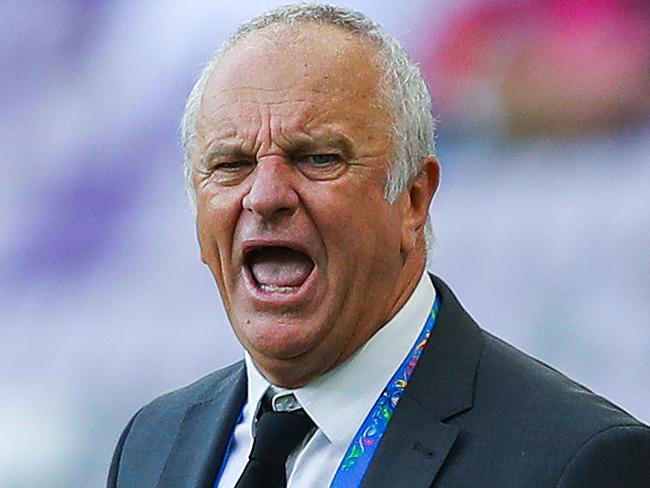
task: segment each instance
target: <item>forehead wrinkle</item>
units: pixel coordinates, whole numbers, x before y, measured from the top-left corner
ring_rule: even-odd
[[[204,162],[216,154],[210,149],[219,139],[231,139],[230,148],[237,146],[242,154],[252,155],[272,151],[282,153],[300,150],[307,147],[315,149],[328,145],[333,148],[338,145],[350,157],[370,154],[364,144],[365,140],[356,140],[346,133],[346,121],[341,125],[339,104],[328,103],[319,105],[312,100],[282,100],[272,104],[241,100],[224,103],[219,106],[236,110],[226,110],[209,118],[204,116],[201,126],[208,126],[212,123],[209,134],[205,134],[207,140]],[[365,120],[356,120],[354,125],[362,124],[365,126],[374,122]],[[286,104],[287,109],[279,112],[271,108]],[[292,107],[296,104],[303,105],[297,110]],[[358,135],[364,135],[366,131],[361,130]]]
[[[233,87],[225,89],[221,89],[210,97],[213,101],[219,99],[220,95],[224,95],[225,100],[216,106],[205,108],[208,102],[204,101],[201,108],[201,115],[204,119],[208,114],[213,114],[226,108],[239,105],[277,106],[303,103],[311,107],[316,106],[320,107],[323,105],[314,101],[313,94],[321,95],[321,99],[330,103],[335,102],[344,102],[350,98],[359,98],[358,94],[351,90],[340,87],[336,87],[332,90],[313,88],[297,88],[275,89],[256,87]]]
[[[347,157],[353,157],[355,153],[353,143],[345,134],[335,130],[319,130],[312,133],[308,131],[297,131],[287,135],[281,129],[272,137],[271,144],[253,143],[249,139],[240,137],[236,135],[227,139],[221,138],[213,138],[207,145],[206,153],[201,160],[204,165],[212,159],[227,156],[243,156],[255,154],[256,158],[278,153],[290,155],[307,153],[312,151],[339,150]]]
[[[281,114],[273,114],[269,117],[270,139],[274,145],[292,152],[299,152],[303,150],[314,150],[327,147],[334,149],[338,147],[350,156],[354,151],[354,142],[346,132],[345,128],[335,119],[329,119],[330,112],[337,112],[336,107],[327,106],[327,110],[309,110],[299,111],[289,117],[285,117]]]
[[[248,119],[260,109],[265,106],[269,107],[289,104],[312,103],[306,98],[301,98],[285,99],[277,101],[271,100],[261,100],[257,97],[253,99],[246,99],[239,96],[234,99],[220,99],[219,95],[231,92],[238,92],[242,88],[230,88],[221,90],[217,93],[210,96],[210,100],[204,100],[202,104],[197,122],[197,132],[201,132],[207,124],[215,123],[219,125],[227,119],[237,119],[243,116]],[[257,88],[250,88],[243,91],[265,91],[269,92],[272,90],[261,90]],[[227,110],[235,106],[234,114]],[[222,102],[214,106],[214,101],[220,101]]]
[[[254,124],[259,122],[255,119],[264,117],[281,118],[288,120],[294,120],[298,118],[304,118],[308,121],[328,112],[335,107],[330,107],[326,110],[314,110],[315,106],[321,107],[322,105],[307,98],[298,98],[278,100],[243,100],[239,98],[236,100],[228,101],[208,110],[202,111],[198,126],[202,129],[206,125],[213,123],[219,126],[228,125],[237,126],[242,120]],[[281,107],[285,105],[287,109],[275,114],[267,109],[275,107]],[[291,106],[296,104],[304,106],[297,109]],[[331,101],[332,97],[326,98]]]
[[[219,92],[228,94],[228,93],[240,91],[247,92],[251,91],[256,92],[269,93],[284,92],[288,92],[292,94],[298,92],[319,93],[327,95],[331,95],[331,92],[314,87],[304,88],[297,88],[293,86],[281,87],[267,87],[251,85],[240,85],[242,86],[227,87],[221,88]],[[349,91],[341,89],[340,93],[346,93]]]

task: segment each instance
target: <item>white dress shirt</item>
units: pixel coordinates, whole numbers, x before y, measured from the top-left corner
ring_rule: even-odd
[[[395,316],[345,362],[303,387],[291,391],[318,428],[293,454],[288,463],[289,474],[286,488],[327,487],[331,482],[341,461],[356,433],[376,401],[415,343],[428,317],[435,299],[435,289],[425,271],[413,293]],[[260,402],[270,385],[254,365],[250,357],[246,352],[245,357],[248,383],[247,387],[248,401],[243,410],[243,415],[235,429],[229,454],[219,482],[219,488],[229,488],[235,485],[247,462],[254,436],[254,420]]]

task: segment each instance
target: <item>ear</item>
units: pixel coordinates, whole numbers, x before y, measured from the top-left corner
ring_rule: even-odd
[[[424,228],[428,218],[428,212],[430,204],[438,188],[440,180],[440,164],[434,156],[428,156],[420,161],[420,172],[400,198],[402,218],[401,252],[404,257],[408,255],[418,246],[424,247]]]

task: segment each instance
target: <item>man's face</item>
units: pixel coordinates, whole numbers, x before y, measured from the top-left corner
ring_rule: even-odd
[[[374,51],[356,38],[333,27],[308,25],[273,33],[265,32],[252,34],[225,55],[208,82],[197,123],[197,145],[193,160],[198,205],[197,228],[202,257],[215,277],[234,331],[257,365],[270,381],[283,386],[300,386],[345,360],[397,311],[419,277],[419,270],[405,274],[405,227],[412,225],[408,201],[401,197],[393,206],[384,199],[385,178],[392,151],[391,119],[378,101],[379,70],[372,60]]]

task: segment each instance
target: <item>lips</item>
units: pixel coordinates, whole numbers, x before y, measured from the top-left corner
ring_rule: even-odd
[[[257,286],[264,292],[291,293],[300,288],[308,279],[314,268],[314,263],[308,255],[300,251],[284,246],[260,246],[252,249],[246,253],[245,262]]]

